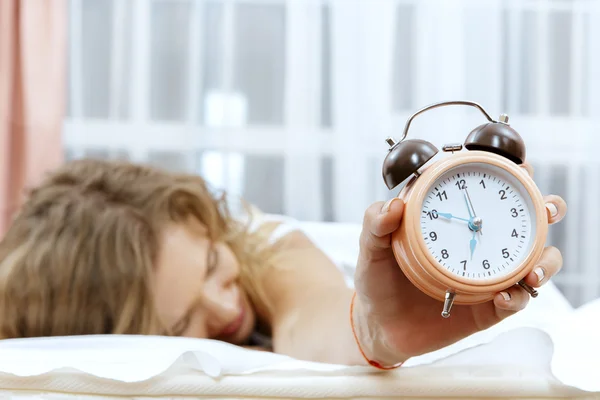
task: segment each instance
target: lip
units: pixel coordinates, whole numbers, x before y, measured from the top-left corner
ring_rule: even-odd
[[[228,325],[221,331],[219,336],[230,336],[238,332],[242,325],[244,321],[245,317],[245,310],[242,308],[239,314],[234,321],[233,321]]]

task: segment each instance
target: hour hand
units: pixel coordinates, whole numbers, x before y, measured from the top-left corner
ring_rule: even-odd
[[[471,221],[470,220],[465,218],[462,218],[454,216],[450,213],[444,213],[438,212],[437,214],[442,217],[444,218],[451,219],[455,219],[467,222]]]
[[[473,235],[471,240],[470,241],[471,261],[472,260],[474,251],[476,246],[477,242],[475,238],[476,232],[473,232]]]

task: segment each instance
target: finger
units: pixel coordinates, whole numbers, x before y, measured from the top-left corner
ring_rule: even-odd
[[[556,247],[550,246],[545,248],[536,266],[531,273],[528,274],[525,278],[525,283],[533,287],[539,287],[544,284],[553,276],[559,272],[563,265],[563,259],[560,251]]]
[[[564,218],[567,212],[567,206],[565,201],[560,196],[554,195],[549,195],[544,197],[545,204],[549,223],[552,224],[559,222]]]
[[[365,213],[363,224],[363,232],[368,233],[376,237],[383,237],[393,232],[399,228],[405,203],[400,199],[395,197],[385,203],[379,202],[372,204]]]
[[[532,165],[527,162],[525,162],[519,166],[524,169],[525,169],[531,178],[533,179],[534,175],[534,169]]]
[[[364,216],[360,242],[361,252],[366,252],[367,257],[371,253],[390,248],[390,234],[399,228],[404,208],[404,202],[400,199],[396,197],[385,203],[379,202],[372,204],[366,211]]]
[[[496,308],[496,313],[499,318],[502,319],[514,314],[519,311],[523,310],[527,305],[530,299],[530,295],[525,290],[518,286],[514,286],[495,295],[493,301]]]

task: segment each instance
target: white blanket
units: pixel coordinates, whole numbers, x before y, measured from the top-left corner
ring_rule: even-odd
[[[0,342],[0,388],[13,395],[23,391],[65,393],[84,395],[152,397],[189,396],[263,398],[312,398],[451,397],[486,396],[493,397],[582,396],[586,393],[563,384],[552,376],[550,369],[552,342],[547,335],[536,329],[523,328],[502,334],[490,343],[479,345],[434,362],[381,373],[366,367],[349,367],[300,361],[276,354],[242,349],[225,343],[199,339],[140,336],[98,336],[17,340]]]
[[[492,328],[439,351],[411,359],[401,369],[383,373],[368,367],[354,367],[306,362],[275,354],[244,349],[212,340],[142,336],[100,336],[24,339],[0,341],[0,394],[21,398],[70,398],[74,396],[128,396],[142,398],[156,397],[265,398],[389,398],[498,397],[565,397],[588,396],[597,391],[600,397],[600,317],[600,300],[574,311],[557,289],[550,283],[541,289],[539,297],[532,300],[526,310]],[[302,228],[333,258],[348,272],[350,284],[352,267],[355,262],[360,227],[353,225],[327,224],[303,224]]]

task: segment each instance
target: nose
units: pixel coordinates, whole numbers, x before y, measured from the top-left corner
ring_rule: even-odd
[[[239,316],[240,310],[240,293],[239,288],[236,283],[231,283],[225,286],[216,287],[212,290],[205,290],[204,302],[206,313],[208,329],[212,336],[216,336],[229,324]]]

